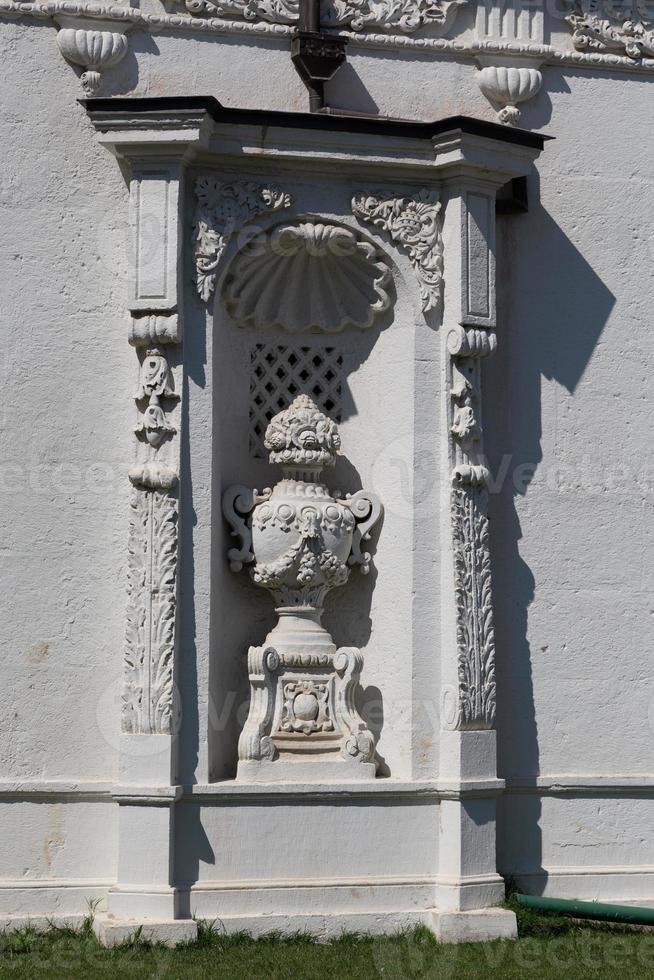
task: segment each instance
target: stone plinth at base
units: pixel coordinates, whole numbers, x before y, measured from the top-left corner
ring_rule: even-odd
[[[128,942],[136,936],[142,941],[173,947],[185,943],[194,941],[197,937],[198,929],[196,921],[191,919],[159,920],[118,919],[108,915],[98,915],[93,921],[93,929],[100,943],[105,946],[112,947]]]
[[[450,944],[472,942],[482,942],[501,939],[514,940],[518,938],[516,914],[506,909],[498,908],[489,908],[469,911],[451,911],[433,912],[427,924],[432,930],[440,942]]]

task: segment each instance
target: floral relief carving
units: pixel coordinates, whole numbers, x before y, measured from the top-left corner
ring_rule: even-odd
[[[143,436],[152,447],[157,448],[168,435],[175,434],[176,430],[168,421],[161,403],[162,398],[178,399],[174,389],[171,372],[165,355],[157,347],[146,351],[140,368],[139,385],[135,398],[137,402],[148,401],[143,413],[142,418],[134,429],[137,435]]]
[[[487,508],[487,491],[485,487],[454,487],[452,494],[452,511],[457,629],[460,729],[492,728],[495,720],[496,684],[495,677],[495,653]]]
[[[176,602],[175,589],[177,554],[177,500],[170,495],[156,491],[134,491],[131,500],[128,553],[128,602],[125,656],[125,674],[122,717],[122,731],[135,734],[147,733],[170,734],[172,729],[173,697],[173,668]]]
[[[495,350],[495,336],[491,331],[459,328],[449,332],[446,342],[451,356],[451,423],[453,467],[452,472],[451,509],[455,597],[458,685],[458,714],[456,727],[463,730],[491,729],[494,725],[496,696],[495,655],[487,501],[488,471],[484,454],[481,418],[481,383],[480,360]]]
[[[451,24],[458,8],[470,0],[329,0],[322,4],[321,23],[323,27],[349,28],[353,31],[381,30],[391,33],[412,33],[428,25],[442,34]],[[193,14],[214,17],[235,17],[250,21],[260,20],[281,24],[296,24],[299,16],[299,0],[186,0],[186,8]]]
[[[624,55],[635,60],[654,57],[654,24],[652,20],[652,5],[642,0],[636,0],[632,5],[632,16],[628,16],[629,8],[617,0],[593,0],[590,4],[576,2],[574,11],[565,18],[573,32],[572,41],[577,51],[594,51],[604,53],[616,53]]]
[[[202,176],[196,180],[195,191],[198,202],[195,229],[195,248],[196,282],[198,292],[203,300],[208,301],[215,289],[216,270],[230,238],[234,231],[258,214],[269,211],[273,212],[291,207],[291,196],[275,187],[270,187],[251,181],[224,182],[213,176]]]
[[[380,195],[361,194],[353,198],[352,212],[359,220],[380,228],[387,233],[408,256],[415,270],[419,283],[423,312],[440,309],[443,283],[443,248],[441,236],[441,204],[437,192],[424,189],[412,197],[385,198]]]

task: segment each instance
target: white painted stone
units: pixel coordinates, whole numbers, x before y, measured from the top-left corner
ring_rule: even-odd
[[[154,921],[130,920],[126,917],[118,921],[109,915],[99,915],[94,918],[93,929],[98,939],[104,946],[113,947],[132,941],[136,938],[141,941],[173,947],[194,941],[197,937],[198,927],[196,921],[189,919],[181,919]]]
[[[508,910],[491,908],[464,912],[441,911],[433,914],[433,929],[438,939],[444,943],[453,943],[480,942],[498,940],[514,940],[518,937],[515,913]]]
[[[650,849],[652,804],[649,569],[654,540],[646,515],[650,484],[643,453],[652,426],[647,381],[652,295],[649,206],[651,22],[636,30],[603,4],[597,18],[538,18],[518,4],[500,19],[497,5],[441,4],[429,25],[419,4],[404,23],[389,23],[386,5],[365,6],[349,25],[348,67],[327,86],[331,104],[400,117],[472,115],[491,121],[496,111],[478,88],[479,65],[542,73],[542,91],[520,103],[521,125],[557,136],[538,160],[514,145],[442,134],[432,144],[213,124],[200,113],[119,123],[106,116],[97,138],[78,100],[80,82],[62,56],[64,3],[16,6],[1,0],[0,46],[5,84],[0,265],[4,319],[1,480],[3,716],[0,744],[0,813],[8,845],[0,849],[1,923],[81,922],[90,901],[110,902],[115,937],[138,927],[192,929],[191,914],[257,933],[304,924],[316,935],[428,923],[446,939],[494,937],[513,927],[502,910],[484,911],[502,898],[501,872],[546,895],[643,901],[654,894]],[[337,461],[330,489],[370,488],[386,506],[370,577],[352,579],[327,605],[324,624],[337,642],[363,651],[361,716],[375,736],[379,778],[297,770],[290,781],[234,779],[247,698],[243,657],[274,626],[270,597],[228,569],[220,500],[225,487],[273,483],[266,460],[249,453],[252,352],[260,344],[286,351],[297,345],[343,373],[331,389],[347,459]],[[288,60],[289,16],[250,24],[235,7],[222,25],[205,10],[164,12],[150,5],[76,10],[82,33],[73,64],[96,72],[81,45],[93,32],[121,35],[122,60],[102,65],[99,95],[217,95],[229,105],[306,112],[306,95]],[[370,324],[327,335],[237,323],[239,308],[224,308],[226,279],[250,232],[307,224],[341,228],[371,247],[393,282]],[[496,186],[529,171],[530,213],[493,221]],[[493,583],[493,636],[474,614],[492,607],[465,601],[470,571]],[[131,648],[148,668],[124,678],[125,595],[130,553]],[[160,519],[168,533],[153,565],[143,558]],[[270,847],[297,827],[292,847]],[[121,735],[122,693],[128,693],[125,732]],[[148,355],[163,369],[148,381]],[[481,670],[473,692],[462,683]]]

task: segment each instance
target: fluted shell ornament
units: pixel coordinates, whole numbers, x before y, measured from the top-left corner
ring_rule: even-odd
[[[225,288],[225,299],[228,310],[238,324],[258,328],[282,328],[292,333],[308,331],[334,333],[351,326],[363,329],[370,328],[378,314],[390,307],[391,270],[372,244],[345,227],[323,223],[304,222],[294,225],[284,225],[254,237],[234,259]]]

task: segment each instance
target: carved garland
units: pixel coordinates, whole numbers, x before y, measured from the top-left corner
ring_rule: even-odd
[[[413,197],[384,198],[380,195],[361,194],[354,197],[352,203],[353,214],[361,221],[380,228],[387,233],[409,257],[419,281],[423,312],[439,309],[441,305],[443,278],[443,250],[440,225],[441,206],[437,192],[424,189]]]
[[[212,176],[203,176],[196,180],[195,191],[198,202],[195,229],[195,248],[196,282],[199,295],[205,301],[209,300],[215,288],[216,270],[230,238],[236,229],[260,213],[277,211],[291,207],[291,196],[275,187],[267,187],[252,181],[223,182]]]
[[[168,360],[160,348],[142,348],[143,341],[178,339],[176,324],[164,322],[169,318],[150,316],[133,318],[130,339],[140,347],[139,382],[135,397],[140,418],[134,430],[139,442],[136,464],[128,472],[134,488],[131,499],[128,551],[128,596],[122,717],[122,731],[134,734],[171,734],[173,707],[173,675],[176,609],[177,523],[178,506],[175,491],[178,477],[175,469],[159,458],[159,450],[166,441],[176,435],[177,430],[169,421],[166,409],[179,399]]]

